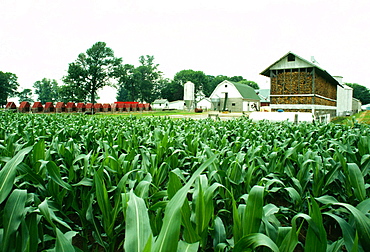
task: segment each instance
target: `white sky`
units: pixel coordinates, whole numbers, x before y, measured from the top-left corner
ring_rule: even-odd
[[[138,58],[142,55],[154,55],[156,63],[160,64],[159,69],[171,80],[176,73],[185,69],[199,70],[210,75],[242,76],[259,84],[261,88],[269,88],[268,79],[258,74],[289,51],[293,52],[308,60],[313,56],[331,75],[339,75],[344,77],[343,81],[360,84],[370,88],[369,74],[370,60],[370,18],[369,14],[370,0],[230,0],[226,1],[214,0],[90,0],[0,0],[0,71],[16,73],[21,88],[31,88],[33,83],[44,78],[55,79],[62,85],[61,79],[67,72],[68,64],[76,60],[78,54],[84,52],[98,41],[106,42],[108,47],[113,49],[116,57],[123,57],[123,63],[138,65]],[[101,102],[114,102],[116,94],[115,90],[100,91]]]

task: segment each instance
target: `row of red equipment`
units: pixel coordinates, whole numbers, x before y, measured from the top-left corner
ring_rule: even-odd
[[[45,113],[54,112],[58,113],[65,112],[92,112],[93,108],[95,112],[119,112],[142,111],[148,111],[152,109],[149,103],[129,102],[115,102],[111,104],[107,103],[101,104],[103,103],[76,103],[71,102],[65,103],[61,102],[57,102],[55,106],[52,102],[46,102],[44,107],[41,102],[34,102],[32,107],[29,102],[23,101],[18,108],[17,107],[14,102],[8,102],[5,109],[15,109],[19,112],[25,113],[29,112],[38,113]]]

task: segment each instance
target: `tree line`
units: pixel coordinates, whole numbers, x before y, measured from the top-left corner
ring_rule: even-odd
[[[237,82],[251,86],[255,89],[259,89],[258,84],[253,81],[247,80],[241,76],[236,76],[230,77],[222,75],[215,76],[207,75],[202,71],[188,70],[182,70],[176,73],[173,79],[164,78],[163,74],[159,69],[159,64],[154,62],[154,56],[147,55],[138,57],[140,65],[136,67],[130,64],[123,64],[122,58],[115,57],[112,49],[106,46],[105,42],[97,42],[84,53],[80,53],[75,61],[69,64],[68,68],[67,75],[63,77],[63,84],[59,85],[55,79],[50,79],[44,78],[34,83],[33,86],[35,93],[41,103],[62,101],[60,102],[90,102],[94,103],[98,98],[97,91],[105,86],[111,86],[117,88],[117,92],[116,97],[117,101],[127,101],[152,102],[156,99],[161,98],[167,99],[171,101],[183,99],[183,85],[188,81],[195,83],[195,93],[201,93],[208,98],[212,92],[218,84],[225,80]],[[17,90],[19,86],[16,75],[12,73],[0,71],[0,105],[4,107],[8,98],[15,97],[19,97],[19,101],[27,101],[32,102],[32,89]],[[370,90],[363,86],[353,83],[348,83],[354,90],[354,97],[358,99],[364,104],[370,103]]]
[[[98,98],[97,91],[105,86],[111,86],[117,88],[117,93],[116,97],[117,101],[131,101],[148,102],[150,103],[159,98],[164,98],[170,101],[183,99],[183,84],[189,81],[194,82],[196,92],[202,92],[205,96],[209,96],[217,84],[225,80],[229,80],[243,83],[258,89],[258,84],[252,81],[249,81],[240,76],[229,77],[221,75],[217,76],[206,75],[203,71],[183,70],[176,73],[173,79],[164,78],[163,74],[159,69],[159,64],[155,63],[154,56],[147,55],[139,57],[139,66],[135,66],[131,64],[122,64],[122,58],[115,57],[112,49],[106,46],[105,42],[97,42],[84,53],[80,53],[75,61],[69,64],[67,74],[62,80],[64,84],[60,85],[55,79],[44,78],[35,82],[33,85],[34,91],[41,103],[62,101],[60,102],[95,102]],[[32,101],[32,89],[25,89],[21,92],[17,92],[18,85],[16,74],[4,73],[5,78],[4,85],[1,85],[2,90],[1,104],[5,105],[8,98],[18,96],[20,101]]]

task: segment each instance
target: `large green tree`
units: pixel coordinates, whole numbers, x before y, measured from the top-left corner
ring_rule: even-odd
[[[63,78],[67,89],[70,88],[69,93],[73,93],[73,96],[81,101],[88,99],[94,104],[96,100],[97,91],[105,86],[114,86],[113,80],[117,78],[122,61],[122,58],[116,58],[112,49],[106,46],[106,42],[97,42],[84,53],[79,54],[75,62],[69,64],[68,75]]]
[[[17,88],[19,87],[19,83],[17,81],[17,76],[13,73],[0,71],[0,106],[3,107],[7,102],[8,98],[9,98],[17,96]]]
[[[174,75],[174,82],[182,86],[187,82],[189,81],[193,83],[194,83],[195,89],[195,93],[198,93],[199,91],[203,91],[203,93],[206,88],[207,90],[208,79],[204,72],[200,71],[195,71],[190,69],[188,70],[182,70]]]
[[[370,104],[370,90],[364,86],[360,85],[356,83],[344,83],[352,88],[353,88],[353,97],[360,100],[364,105],[366,104]]]
[[[22,90],[22,91],[18,93],[19,103],[23,102],[24,101],[31,102],[29,103],[33,102],[32,95],[32,90],[30,89],[26,89]]]
[[[161,93],[161,98],[167,99],[169,101],[183,100],[184,96],[184,89],[183,85],[180,84],[175,82],[168,79],[164,80],[163,80],[162,84]]]
[[[154,56],[147,55],[145,56],[140,56],[139,61],[141,65],[135,68],[133,65],[127,64],[121,67],[119,71],[120,74],[118,91],[117,92],[117,100],[122,101],[126,100],[133,101],[147,102],[152,103],[155,99],[160,98],[161,92],[161,83],[163,82],[162,73],[158,69],[159,64],[154,64]]]
[[[40,81],[36,81],[33,85],[35,89],[35,94],[39,95],[38,96],[38,100],[43,104],[47,102],[54,102],[58,100],[59,92],[59,87],[57,82],[55,79],[51,80],[51,79],[44,78]]]

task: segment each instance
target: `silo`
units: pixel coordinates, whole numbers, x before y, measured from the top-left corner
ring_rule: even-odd
[[[340,85],[337,86],[337,116],[341,116],[350,115],[352,112],[352,105],[353,89],[350,87],[346,85],[342,82],[343,77],[339,76],[333,76],[338,82]]]
[[[195,89],[195,84],[189,81],[184,84],[184,99],[187,109],[189,110],[193,108]]]

